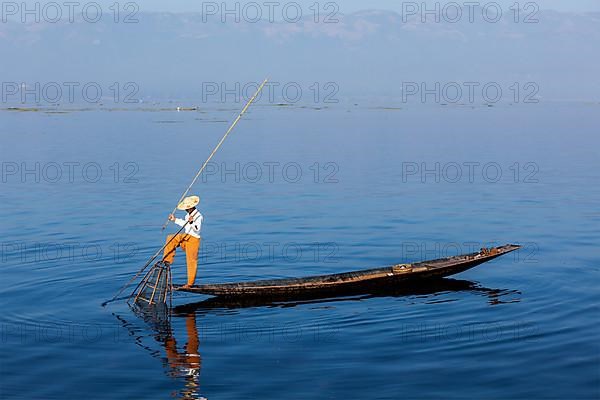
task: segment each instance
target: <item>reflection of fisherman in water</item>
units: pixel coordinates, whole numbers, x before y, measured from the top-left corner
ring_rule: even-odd
[[[173,334],[167,335],[164,342],[168,364],[170,368],[170,373],[175,376],[184,378],[186,382],[186,386],[181,392],[184,399],[193,399],[202,398],[199,394],[199,379],[201,367],[201,357],[199,353],[199,337],[194,313],[190,313],[185,316],[186,331],[188,340],[182,351],[178,351],[176,338]]]
[[[180,349],[171,324],[171,311],[166,307],[138,307],[137,305],[131,308],[135,315],[146,322],[151,329],[152,334],[139,336],[140,330],[132,330],[132,325],[119,315],[113,314],[130,332],[130,336],[136,337],[136,343],[156,357],[160,355],[153,346],[143,344],[145,337],[152,337],[165,349],[166,357],[163,362],[167,375],[177,379],[185,380],[185,386],[177,393],[177,397],[185,399],[205,399],[200,393],[200,383],[201,357],[199,353],[199,335],[196,322],[196,313],[192,311],[183,313],[177,313],[177,320],[185,319],[187,342]]]

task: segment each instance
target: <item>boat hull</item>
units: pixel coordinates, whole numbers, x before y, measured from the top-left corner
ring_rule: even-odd
[[[224,297],[271,297],[284,298],[290,296],[307,295],[311,296],[349,294],[356,292],[372,291],[378,289],[398,288],[416,282],[420,284],[425,280],[446,277],[460,273],[520,248],[518,245],[505,245],[480,252],[410,264],[399,264],[388,267],[335,274],[301,278],[262,280],[258,281],[217,284],[204,284],[185,289],[178,285],[174,286],[175,290],[191,293]]]

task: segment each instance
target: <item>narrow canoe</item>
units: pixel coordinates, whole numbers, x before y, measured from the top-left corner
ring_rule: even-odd
[[[519,249],[519,245],[508,244],[508,245],[481,250],[480,252],[409,264],[399,264],[387,267],[350,272],[301,278],[290,278],[219,284],[209,284],[199,285],[184,289],[179,285],[174,286],[175,290],[197,294],[209,295],[223,297],[282,297],[303,294],[315,295],[345,293],[360,290],[374,290],[378,288],[390,288],[412,282],[445,277],[460,273],[503,255]]]

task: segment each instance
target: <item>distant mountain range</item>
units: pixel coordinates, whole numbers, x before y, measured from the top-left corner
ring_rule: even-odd
[[[403,82],[498,82],[507,87],[513,82],[539,84],[538,97],[548,99],[598,99],[600,95],[600,51],[600,13],[571,13],[540,11],[536,16],[538,23],[515,23],[513,14],[506,14],[498,23],[489,23],[479,18],[472,24],[465,18],[456,24],[447,21],[422,23],[419,16],[404,17],[392,11],[368,10],[345,15],[337,15],[338,23],[315,23],[309,16],[298,22],[221,23],[218,18],[204,19],[198,14],[139,13],[134,24],[114,23],[109,17],[95,24],[79,20],[74,23],[23,23],[12,21],[0,23],[0,72],[3,82],[103,82],[137,82],[142,96],[180,97],[197,95],[203,82],[249,82],[259,80],[268,75],[277,82],[300,82],[308,87],[312,82],[338,84],[340,97],[364,94],[400,95]]]

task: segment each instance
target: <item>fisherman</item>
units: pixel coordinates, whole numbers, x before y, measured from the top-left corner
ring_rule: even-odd
[[[182,287],[186,289],[194,286],[197,269],[197,262],[201,239],[200,232],[203,219],[202,215],[196,208],[200,201],[199,196],[189,196],[178,204],[177,209],[187,211],[187,220],[177,218],[172,214],[169,215],[169,220],[180,226],[184,227],[184,232],[176,235],[169,235],[166,240],[167,243],[164,250],[163,262],[169,265],[173,263],[177,246],[180,247],[186,252],[187,270],[187,284]]]

